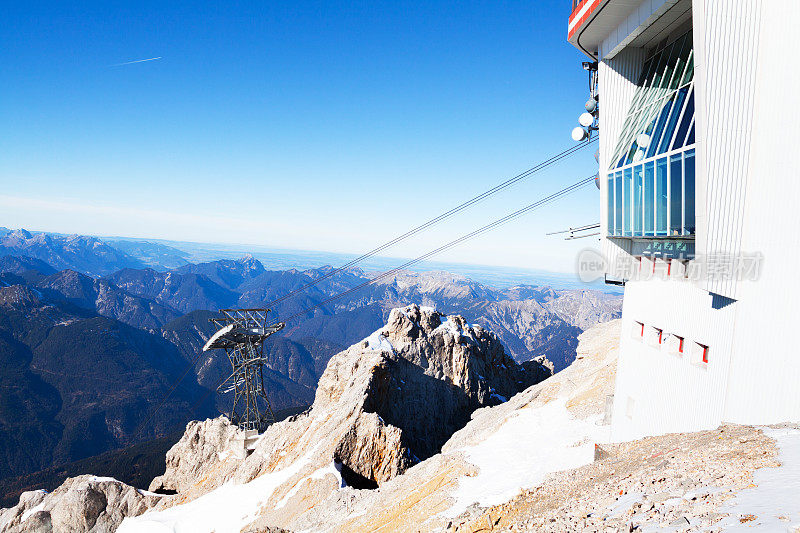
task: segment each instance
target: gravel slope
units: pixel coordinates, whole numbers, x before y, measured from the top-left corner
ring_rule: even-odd
[[[756,531],[772,530],[758,527],[759,516],[744,512],[731,517],[724,511],[731,499],[741,490],[755,487],[753,474],[759,468],[780,466],[776,442],[760,429],[748,426],[725,425],[715,430],[653,437],[626,443],[603,446],[600,452],[603,458],[581,468],[553,474],[541,485],[504,504],[485,509],[461,522],[451,524],[450,530],[463,531],[721,531],[735,524],[747,525],[752,522]],[[792,531],[789,516],[780,518],[788,531]]]

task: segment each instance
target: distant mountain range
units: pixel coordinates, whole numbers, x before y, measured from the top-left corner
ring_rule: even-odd
[[[69,269],[92,275],[102,275],[111,273],[125,267],[143,268],[146,264],[124,252],[96,238],[77,235],[65,236],[47,233],[32,233],[22,229],[7,231],[0,239],[0,256],[10,255],[31,257],[43,261],[56,270]]]
[[[255,245],[208,243],[115,237],[90,237],[108,245],[127,255],[133,268],[138,268],[142,265],[161,271],[173,269],[187,264],[208,262],[224,259],[235,260],[250,254],[269,270],[311,270],[329,265],[341,265],[356,259],[357,255],[329,252],[272,248]],[[574,274],[553,272],[528,268],[456,263],[427,260],[412,266],[411,270],[419,272],[441,271],[459,274],[477,282],[497,288],[507,288],[520,285],[548,286],[557,289],[590,289],[621,295],[621,288],[606,285],[600,281],[587,284],[583,282]],[[409,259],[372,256],[359,262],[360,267],[367,271],[387,271]],[[76,236],[62,234],[30,231],[32,236],[42,233],[58,240]],[[91,275],[102,275],[103,273],[83,269],[73,264],[72,269]],[[0,256],[15,253],[0,242]],[[18,231],[0,227],[0,241],[4,235]]]
[[[0,408],[0,479],[19,476],[181,430],[187,420],[208,417],[229,407],[229,398],[212,392],[231,369],[224,353],[200,351],[215,329],[209,320],[220,307],[260,307],[331,272],[331,266],[305,270],[268,270],[252,256],[190,264],[180,250],[162,244],[106,242],[96,238],[0,229],[0,379],[4,392]],[[447,314],[458,314],[495,332],[517,361],[546,357],[558,372],[574,359],[578,335],[589,326],[620,316],[621,296],[590,290],[557,290],[532,284],[499,289],[447,272],[402,272],[303,313],[307,309],[368,280],[372,275],[353,268],[329,278],[291,298],[270,305],[275,320],[299,314],[265,344],[267,390],[275,410],[311,404],[318,379],[331,356],[367,336],[384,324],[391,309],[414,303],[431,306]],[[153,411],[196,357],[197,362],[157,413]]]

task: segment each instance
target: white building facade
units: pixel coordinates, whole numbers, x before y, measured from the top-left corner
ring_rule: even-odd
[[[622,335],[612,422],[613,438],[620,440],[662,433],[713,428],[723,422],[758,424],[800,421],[800,352],[791,334],[800,322],[800,237],[795,227],[800,219],[800,144],[795,133],[800,115],[800,70],[796,64],[800,49],[793,35],[800,27],[800,0],[586,0],[573,2],[568,28],[568,40],[597,64],[601,230],[607,282],[625,284]]]

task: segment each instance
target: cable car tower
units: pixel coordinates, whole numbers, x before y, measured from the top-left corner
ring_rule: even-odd
[[[233,404],[230,413],[231,422],[245,430],[254,430],[260,433],[276,420],[264,387],[263,366],[266,360],[263,356],[263,343],[266,338],[283,328],[285,323],[267,324],[267,315],[270,309],[220,309],[221,318],[210,319],[219,329],[206,343],[202,350],[224,349],[232,366],[232,374],[217,388],[218,392],[227,385],[225,392],[234,391]]]

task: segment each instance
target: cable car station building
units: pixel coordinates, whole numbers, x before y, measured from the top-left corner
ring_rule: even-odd
[[[797,226],[800,219],[800,82],[796,34],[800,26],[800,2],[791,0],[575,0],[568,24],[568,41],[589,57],[585,68],[596,72],[602,246],[606,282],[624,285],[623,325],[612,421],[612,437],[620,440],[648,435],[716,427],[721,423],[766,424],[800,420],[800,351],[793,335],[800,327],[800,239]]]

